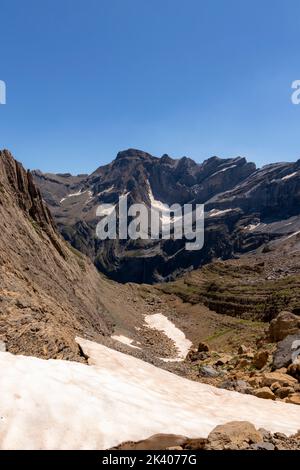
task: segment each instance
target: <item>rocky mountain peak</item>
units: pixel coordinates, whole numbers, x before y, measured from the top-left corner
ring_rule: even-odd
[[[118,152],[116,159],[116,160],[131,159],[139,159],[146,160],[154,158],[148,153],[138,149],[134,149],[133,148]]]
[[[28,213],[32,218],[34,220],[45,227],[51,227],[53,230],[54,224],[52,216],[48,208],[44,203],[39,189],[35,184],[31,172],[25,170],[21,163],[16,161],[8,150],[0,151],[0,189],[5,197],[13,197],[21,209]]]

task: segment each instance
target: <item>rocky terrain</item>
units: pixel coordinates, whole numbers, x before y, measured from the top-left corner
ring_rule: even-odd
[[[184,451],[225,450],[271,451],[269,450],[300,450],[300,437],[299,433],[289,437],[282,433],[272,433],[262,428],[257,430],[250,422],[235,421],[216,426],[206,438],[201,438],[191,439],[184,436],[163,434],[153,435],[147,439],[136,442],[124,442],[111,450],[148,450],[152,449],[157,450]]]
[[[241,157],[225,159],[212,157],[199,164],[186,157],[176,160],[164,154],[160,159],[140,150],[130,149],[119,153],[113,162],[98,168],[92,175],[44,174],[39,171],[33,172],[34,179],[49,206],[61,233],[73,246],[90,257],[100,271],[121,282],[160,282],[173,279],[184,272],[204,265],[215,259],[230,259],[261,247],[267,250],[269,242],[287,236],[293,236],[300,231],[299,205],[300,193],[300,162],[271,164],[257,170],[254,164]],[[186,240],[171,241],[167,240],[111,240],[101,241],[96,238],[95,228],[98,221],[96,210],[100,203],[117,204],[119,196],[127,194],[128,203],[140,202],[160,208],[166,204],[205,203],[205,244],[201,250],[190,252],[184,249]]]
[[[57,231],[56,224],[64,232],[70,213],[66,206],[66,219],[60,225],[58,213],[65,201],[55,208],[55,190],[50,213],[34,180],[44,180],[43,196],[51,178],[53,186],[60,185],[59,197],[74,206],[74,218],[82,195],[69,195],[89,176],[51,175],[32,176],[5,150],[0,155],[0,214],[2,222],[0,238],[0,354],[4,365],[19,358],[13,354],[30,356],[29,361],[37,366],[35,358],[58,359],[57,369],[69,370],[61,359],[87,364],[92,358],[84,339],[77,343],[76,336],[91,340],[104,348],[107,367],[102,363],[97,366],[105,371],[117,351],[125,353],[124,365],[131,364],[130,358],[154,365],[165,374],[171,372],[172,381],[189,379],[189,387],[205,385],[212,387],[213,396],[224,393],[237,393],[236,400],[257,400],[262,413],[269,405],[298,407],[300,403],[300,276],[300,239],[294,227],[298,219],[294,209],[289,212],[290,222],[274,221],[266,227],[272,231],[268,241],[255,249],[226,260],[214,259],[200,269],[191,271],[171,282],[148,284],[120,284],[99,273],[90,258],[70,245]],[[277,418],[268,426],[267,413],[262,421],[236,424],[223,431],[227,437],[211,439],[212,425],[209,431],[193,428],[193,433],[182,437],[171,423],[168,431],[177,435],[160,439],[164,448],[201,449],[218,448],[266,450],[299,448],[298,426],[293,424],[293,433],[282,433],[290,424],[288,419],[276,427]],[[214,425],[220,425],[231,420],[252,421],[246,406],[239,412],[229,407],[225,418],[220,415]],[[244,160],[222,162],[213,159],[208,165],[240,165],[246,180],[256,173]],[[116,160],[121,167],[139,167],[141,157],[131,152],[122,154]],[[134,444],[145,437],[136,433],[130,446],[157,446],[157,437]],[[172,164],[175,178],[175,166],[181,164],[166,157],[154,161],[159,167]],[[96,182],[111,176],[112,166],[93,175]],[[183,160],[195,178],[200,178],[198,165]],[[15,377],[3,374],[3,386],[7,387]],[[219,216],[229,223],[228,212],[217,215],[210,218],[219,221]],[[162,432],[161,423],[153,428],[153,433]],[[244,433],[246,437],[237,442],[235,435]],[[290,171],[290,167],[280,165],[278,171]],[[155,158],[144,154],[142,168],[148,159]],[[126,267],[125,254],[119,273]],[[296,174],[282,181],[292,180]],[[133,371],[138,362],[132,362]],[[121,437],[117,443],[128,440]],[[180,395],[183,405],[187,401]],[[123,190],[120,186],[115,196]],[[95,261],[90,251],[85,251]],[[123,255],[128,248],[125,243]],[[172,186],[177,187],[176,178]],[[90,216],[94,209],[91,205]]]

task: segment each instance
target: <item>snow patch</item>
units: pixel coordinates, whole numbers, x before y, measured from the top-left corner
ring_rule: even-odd
[[[165,225],[169,226],[169,224],[174,223],[182,219],[182,212],[180,209],[180,215],[176,216],[176,214],[172,214],[175,216],[170,215],[170,207],[166,204],[161,201],[155,199],[152,190],[149,180],[147,183],[148,189],[148,194],[151,204],[151,208],[155,211],[160,213],[161,215],[160,219],[162,223],[162,227],[167,226]]]
[[[111,338],[124,344],[136,349],[141,349],[141,348],[132,344],[134,341],[134,340],[127,337],[123,335],[112,335]]]
[[[228,209],[222,210],[212,209],[212,210],[208,212],[210,218],[211,217],[215,217],[232,211],[234,209]]]
[[[287,175],[281,178],[281,180],[286,180],[291,178],[295,176],[295,174],[296,176],[298,172],[294,172],[292,173]]]
[[[184,360],[190,349],[192,345],[191,341],[187,339],[184,333],[178,328],[165,316],[160,313],[150,315],[146,315],[145,320],[146,324],[152,328],[164,332],[175,344],[178,350],[178,355],[176,358],[168,359],[163,358],[164,361],[169,362],[175,362]]]
[[[78,192],[69,194],[65,197],[60,200],[60,204],[68,198],[73,197],[79,196],[88,192],[89,193],[91,192],[89,191],[85,191],[79,190]]]
[[[245,227],[245,230],[252,231],[259,227],[262,224],[258,223],[256,224],[250,224]]]
[[[98,193],[97,192],[97,196],[100,196],[106,193],[107,193],[111,192],[114,188],[114,185],[113,185],[108,188]]]
[[[297,231],[292,234],[288,236],[283,240],[285,240],[289,239],[299,234],[300,234],[300,230],[298,231]]]
[[[224,172],[237,166],[238,165],[235,164],[231,165],[216,172],[211,175],[211,177],[212,177],[220,173]]]
[[[90,366],[70,361],[54,360],[44,360],[27,356],[13,355],[6,352],[0,353],[1,424],[0,429],[0,449],[107,449],[124,441],[144,439],[156,433],[173,433],[192,437],[206,437],[215,426],[234,420],[250,421],[258,428],[262,427],[272,432],[280,432],[290,435],[297,432],[300,426],[300,406],[257,398],[253,396],[220,389],[206,384],[190,381],[128,355],[110,349],[100,344],[77,338],[77,341],[89,359]]]

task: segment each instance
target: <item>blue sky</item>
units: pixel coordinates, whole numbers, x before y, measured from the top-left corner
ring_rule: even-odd
[[[300,78],[300,2],[295,0],[205,0],[42,0],[0,0],[1,28],[0,59],[0,79],[7,83],[7,105],[0,105],[0,148],[9,148],[26,167],[52,171],[90,172],[103,163],[111,161],[119,150],[131,147],[140,148],[158,156],[167,153],[175,157],[187,155],[199,162],[213,154],[224,157],[242,155],[260,165],[274,161],[295,160],[300,157],[300,107],[291,103],[291,82]]]

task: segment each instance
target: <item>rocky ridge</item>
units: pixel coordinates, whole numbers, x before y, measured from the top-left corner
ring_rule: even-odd
[[[199,164],[189,158],[174,159],[167,155],[158,158],[140,150],[129,149],[119,153],[113,162],[99,168],[90,175],[46,174],[35,170],[34,178],[51,210],[62,235],[76,248],[89,256],[100,271],[121,282],[145,282],[150,283],[173,279],[184,272],[204,265],[216,258],[229,259],[262,247],[266,247],[268,243],[286,236],[294,236],[300,229],[299,207],[300,191],[300,162],[268,165],[260,169],[242,157],[224,159],[212,157]],[[118,240],[101,241],[96,238],[95,229],[97,223],[96,208],[103,203],[117,204],[120,195],[128,196],[128,203],[143,202],[149,207],[153,201],[160,205],[167,204],[204,203],[206,208],[205,231],[205,245],[200,251],[189,252],[184,249],[185,240],[142,241]]]

